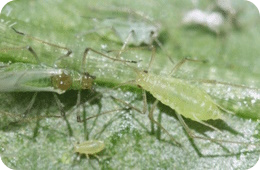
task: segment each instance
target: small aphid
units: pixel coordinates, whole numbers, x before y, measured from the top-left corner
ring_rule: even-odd
[[[89,140],[87,141],[86,141],[82,143],[78,144],[74,146],[74,151],[77,153],[81,154],[85,154],[88,159],[89,157],[89,155],[93,155],[96,156],[96,154],[102,151],[103,149],[104,151],[105,145],[103,141],[95,140]]]
[[[115,58],[119,58],[120,55],[128,45],[139,46],[145,44],[147,48],[151,48],[155,52],[155,46],[154,48],[153,43],[157,44],[159,48],[163,51],[168,51],[164,49],[162,44],[159,40],[160,33],[162,32],[161,25],[160,23],[156,22],[150,17],[145,15],[143,12],[131,10],[132,9],[126,8],[99,9],[95,9],[91,9],[93,12],[89,14],[94,14],[99,13],[103,14],[104,12],[104,16],[112,16],[116,14],[116,18],[110,17],[104,18],[102,15],[102,19],[96,17],[88,16],[82,16],[85,18],[91,18],[93,22],[95,22],[96,27],[88,30],[84,32],[77,35],[78,38],[82,38],[85,35],[95,33],[99,34],[102,37],[104,37],[113,41],[118,41],[123,44],[121,48]],[[173,63],[174,63],[169,54],[166,52],[168,59]],[[113,35],[110,34],[112,31]]]
[[[86,32],[78,34],[78,37],[82,37],[82,35],[91,33],[95,32],[99,34],[103,37],[108,33],[112,31],[118,38],[121,43],[125,43],[130,44],[137,46],[144,44],[151,45],[154,40],[158,38],[161,27],[159,23],[156,23],[149,17],[140,12],[122,8],[122,9],[92,9],[92,14],[99,13],[103,13],[106,15],[110,14],[111,15],[117,13],[117,17],[113,18],[109,17],[106,18],[102,17],[102,19],[96,17],[88,16],[86,18],[92,18],[92,21],[96,23],[97,27],[92,30],[87,30]],[[83,15],[84,19],[86,17]]]

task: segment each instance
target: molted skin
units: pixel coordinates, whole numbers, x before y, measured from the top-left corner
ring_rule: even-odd
[[[87,141],[86,141],[77,145],[74,147],[75,151],[76,152],[81,154],[85,154],[87,156],[91,154],[92,155],[97,153],[101,151],[105,148],[105,145],[103,141],[95,140],[89,140]]]
[[[144,72],[139,71],[137,74],[136,83],[141,86],[145,90],[150,92],[153,96],[164,104],[169,106],[173,109],[179,114],[185,117],[195,121],[200,121],[212,119],[221,119],[221,112],[218,107],[209,95],[204,91],[183,81],[182,80],[170,77],[166,78],[151,74],[148,74]]]
[[[61,69],[48,67],[47,66],[43,67],[39,65],[32,64],[18,63],[14,63],[10,65],[4,65],[0,66],[0,92],[18,92],[23,91],[38,92],[40,91],[45,92],[53,92],[61,94],[68,90],[91,89],[94,81],[96,77],[91,75],[87,72],[81,73],[77,71]]]

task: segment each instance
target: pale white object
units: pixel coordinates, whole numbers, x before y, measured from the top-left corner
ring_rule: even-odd
[[[195,9],[190,11],[185,14],[182,20],[182,23],[185,25],[201,25],[208,28],[209,29],[214,32],[219,33],[224,23],[224,18],[222,14],[218,12],[209,12],[203,11],[199,9]]]

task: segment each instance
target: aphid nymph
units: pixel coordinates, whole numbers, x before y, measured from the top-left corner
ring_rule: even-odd
[[[104,142],[99,140],[89,140],[84,142],[83,142],[74,146],[74,151],[77,153],[81,154],[85,154],[88,159],[89,157],[89,155],[93,155],[96,156],[96,154],[102,151],[103,149],[104,151],[105,146]]]

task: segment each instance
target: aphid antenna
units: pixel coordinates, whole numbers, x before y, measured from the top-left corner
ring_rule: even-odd
[[[209,62],[207,60],[203,60],[191,59],[187,57],[184,58],[179,62],[175,65],[169,74],[169,76],[171,76],[176,72],[187,62],[199,62],[204,63]]]
[[[66,47],[59,46],[59,45],[47,42],[37,38],[25,33],[21,32],[17,30],[13,27],[11,27],[15,32],[16,33],[20,35],[24,36],[30,39],[40,42],[40,43],[55,47],[61,49],[66,50],[67,52],[66,54],[59,57],[58,60],[61,58],[68,57],[71,53],[72,55],[72,50]]]

